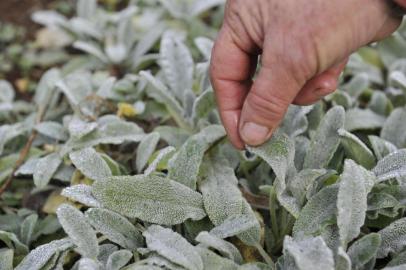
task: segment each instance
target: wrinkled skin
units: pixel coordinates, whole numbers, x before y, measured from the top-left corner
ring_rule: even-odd
[[[386,0],[245,0],[228,0],[226,5],[225,20],[214,47],[210,72],[222,120],[231,141],[236,148],[243,149],[245,144],[256,146],[266,142],[280,123],[290,104],[308,105],[316,102],[336,89],[337,80],[343,69],[350,54],[365,45],[385,38],[395,31],[401,22],[401,18],[395,14]],[[260,56],[260,69],[254,81],[253,78],[258,62]],[[398,0],[399,4],[405,0]]]

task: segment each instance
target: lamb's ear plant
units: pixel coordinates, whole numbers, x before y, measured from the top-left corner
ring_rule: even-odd
[[[259,147],[246,147],[246,151],[237,151],[228,142],[218,114],[208,72],[213,43],[211,31],[217,27],[217,14],[221,14],[221,1],[182,0],[132,1],[121,10],[107,9],[90,0],[77,0],[75,14],[70,18],[55,11],[39,11],[32,16],[35,21],[46,26],[46,30],[69,35],[66,54],[74,47],[78,49],[67,64],[45,71],[34,90],[31,102],[22,101],[13,84],[4,80],[0,84],[0,269],[125,269],[129,270],[158,269],[228,269],[232,270],[273,269],[316,269],[339,270],[362,269],[403,269],[406,265],[406,128],[404,119],[406,114],[406,28],[382,43],[365,48],[352,55],[337,92],[309,107],[290,106],[283,122],[270,141]]]
[[[88,54],[92,58],[86,57],[91,63],[82,62],[81,66],[85,66],[94,69],[106,69],[118,75],[138,68],[144,63],[155,59],[154,54],[147,54],[159,38],[166,26],[159,16],[155,16],[155,20],[149,22],[155,27],[150,31],[137,24],[133,17],[141,18],[140,9],[134,4],[130,4],[124,9],[120,11],[108,11],[98,5],[96,0],[78,0],[76,9],[77,11],[76,16],[68,18],[61,14],[54,11],[39,11],[34,13],[32,17],[34,21],[51,29],[56,29],[66,35],[71,36],[71,44],[66,44],[71,46]]]

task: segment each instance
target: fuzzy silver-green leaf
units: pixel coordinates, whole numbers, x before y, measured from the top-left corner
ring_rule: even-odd
[[[93,148],[85,148],[71,153],[70,153],[69,157],[77,169],[81,171],[84,175],[93,180],[102,181],[111,176],[112,176],[111,170],[105,161],[100,154],[96,152]]]
[[[199,220],[206,216],[203,206],[203,202],[202,195],[177,182],[154,175],[143,176],[142,175],[127,177],[111,177],[108,181],[96,182],[93,186],[93,194],[98,201],[106,208],[117,212],[125,216],[133,218],[139,218],[144,221],[166,225],[172,225],[181,223],[188,219]]]
[[[156,225],[151,225],[143,234],[146,239],[147,247],[151,250],[155,251],[164,257],[177,264],[182,266],[187,269],[192,270],[203,270],[203,262],[197,250],[180,235],[172,230]]]
[[[311,141],[310,147],[305,157],[303,168],[319,169],[326,168],[329,162],[332,158],[338,147],[340,142],[340,138],[338,132],[339,129],[343,128],[345,119],[345,112],[343,108],[338,106],[333,108],[329,110],[321,122],[316,132]]]
[[[374,184],[375,176],[373,174],[351,160],[345,160],[344,171],[340,178],[338,195],[337,198],[337,207],[338,211],[337,216],[337,224],[339,228],[340,238],[342,246],[344,246],[359,235],[360,229],[364,224],[367,210],[367,196]]]
[[[130,250],[134,250],[142,245],[143,240],[140,232],[135,227],[132,223],[122,216],[112,211],[106,209],[98,208],[90,208],[86,213],[86,217],[88,218],[89,222],[97,231],[101,233],[111,241],[121,246]]]
[[[92,258],[96,258],[98,254],[98,241],[95,232],[83,214],[78,210],[72,206],[65,204],[58,207],[57,213],[58,219],[62,226],[64,230],[69,236],[80,251],[81,254],[85,257]]]

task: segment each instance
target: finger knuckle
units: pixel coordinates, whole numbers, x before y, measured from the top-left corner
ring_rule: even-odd
[[[326,89],[316,90],[314,93],[317,98],[321,99],[329,95],[334,93],[336,90],[337,89],[328,88],[324,88]]]
[[[316,49],[313,45],[306,42],[302,42],[300,46],[292,52],[285,54],[285,64],[287,69],[292,76],[292,77],[298,84],[302,84],[318,73],[318,65]]]
[[[248,102],[252,108],[256,115],[256,117],[260,118],[259,120],[263,122],[272,122],[279,121],[283,118],[288,106],[289,106],[289,102],[288,102],[282,98],[276,96],[264,95],[260,95],[254,92],[247,98]]]

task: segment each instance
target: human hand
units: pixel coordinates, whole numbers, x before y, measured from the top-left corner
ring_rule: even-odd
[[[210,72],[213,87],[215,91],[222,120],[231,141],[236,148],[243,149],[245,144],[256,146],[266,142],[281,122],[290,104],[307,105],[314,103],[335,90],[337,86],[337,80],[345,65],[347,57],[359,48],[372,42],[385,38],[397,29],[401,21],[400,17],[394,15],[387,0],[240,0],[227,0],[224,22],[213,50]],[[261,66],[258,74],[254,80],[259,55],[261,55]],[[401,2],[406,0],[396,0]]]

